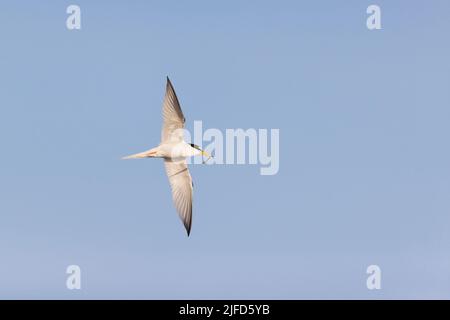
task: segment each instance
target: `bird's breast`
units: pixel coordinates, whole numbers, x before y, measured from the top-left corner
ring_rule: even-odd
[[[182,143],[170,144],[161,145],[160,148],[164,156],[164,157],[171,158],[184,158],[192,156],[193,156],[197,153],[195,153],[196,149],[193,148],[187,144],[183,142]]]

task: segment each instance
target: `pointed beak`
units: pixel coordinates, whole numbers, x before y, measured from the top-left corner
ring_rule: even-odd
[[[204,165],[210,158],[214,158],[213,156],[206,152],[207,151],[202,150],[202,156],[204,156],[209,157],[204,161],[203,162]]]

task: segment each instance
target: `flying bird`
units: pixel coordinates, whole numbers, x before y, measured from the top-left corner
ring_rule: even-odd
[[[153,158],[163,158],[166,172],[171,188],[173,201],[176,209],[186,229],[188,237],[190,235],[192,219],[193,184],[191,176],[186,162],[186,158],[198,155],[206,156],[208,161],[211,156],[197,145],[185,142],[183,131],[185,122],[185,118],[181,109],[180,104],[172,84],[167,76],[166,91],[162,109],[163,122],[161,134],[161,141],[158,146],[147,151],[131,155],[123,158],[124,159]]]

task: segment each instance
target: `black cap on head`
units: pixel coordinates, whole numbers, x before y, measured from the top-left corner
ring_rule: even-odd
[[[202,150],[198,145],[194,144],[191,143],[190,146],[198,150],[202,151]]]

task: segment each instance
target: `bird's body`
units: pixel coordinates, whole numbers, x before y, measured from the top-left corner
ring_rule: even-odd
[[[192,219],[192,208],[193,186],[192,180],[187,165],[185,158],[198,155],[209,155],[199,147],[193,144],[189,144],[184,141],[183,131],[185,119],[175,92],[170,80],[167,78],[166,92],[163,105],[163,126],[161,134],[161,143],[156,147],[146,151],[125,157],[124,159],[147,158],[163,158],[167,175],[171,186],[173,200],[178,213],[184,224],[188,235],[190,234]]]
[[[144,152],[125,157],[124,159],[141,158],[151,157],[160,158],[169,158],[173,160],[177,159],[180,160],[184,160],[185,158],[202,154],[202,151],[197,149],[193,147],[189,144],[183,141],[179,142],[162,143],[156,147]]]

